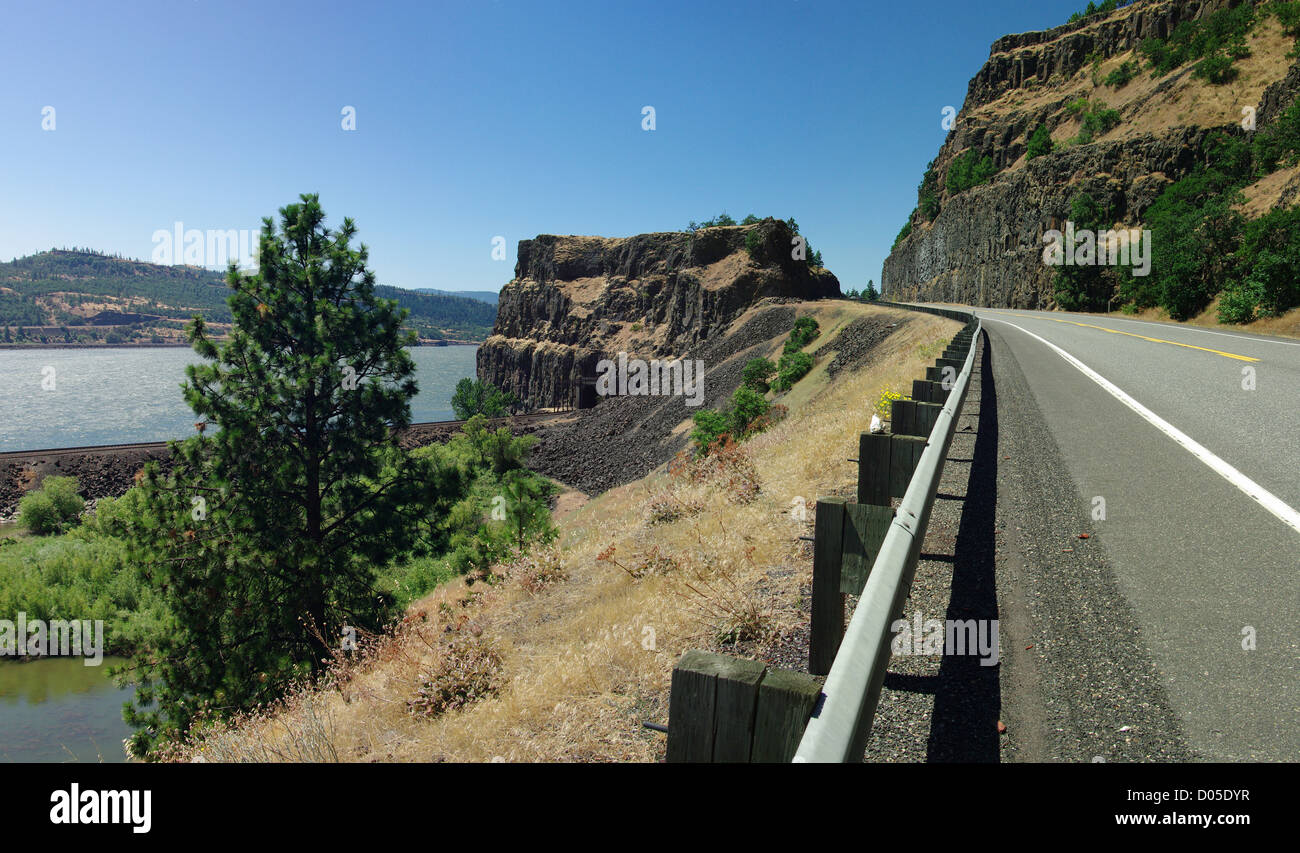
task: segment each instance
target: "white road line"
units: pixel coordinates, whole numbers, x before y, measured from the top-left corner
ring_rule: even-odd
[[[1300,534],[1300,513],[1231,465],[1139,403],[1125,392],[1072,355],[1044,338],[1013,323],[993,317],[987,319],[1013,327],[1046,345],[1122,403],[1169,437],[1261,506]]]
[[[1284,341],[1261,337],[1215,331],[1188,325],[1173,324],[1138,320],[1105,315],[1076,314],[1069,312],[1040,312],[1025,308],[1021,313],[1041,313],[1045,315],[1042,319],[1050,319],[1056,314],[1060,314],[1064,317],[1089,318],[1100,320],[1148,325],[1157,327],[1172,331],[1190,331],[1233,338],[1241,341],[1291,346],[1300,346],[1300,342]],[[975,309],[979,311],[992,311],[999,310],[1014,311],[1022,309]]]

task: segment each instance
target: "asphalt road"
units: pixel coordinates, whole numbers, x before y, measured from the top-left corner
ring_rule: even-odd
[[[1028,390],[1000,389],[998,409],[1004,432],[1019,418],[1044,424],[1043,438],[1022,440],[1017,458],[999,464],[1047,467],[1032,474],[1063,489],[1051,502],[1075,500],[1075,506],[1035,506],[1022,495],[1004,524],[1027,531],[1046,530],[1030,516],[1053,516],[1054,539],[1069,529],[1092,531],[1089,540],[1022,543],[1021,551],[1039,570],[1011,574],[1024,589],[999,588],[999,600],[1041,602],[1024,634],[1067,645],[1087,635],[1089,646],[1079,652],[1103,659],[1130,645],[1156,674],[1145,689],[1140,676],[1127,677],[1130,689],[1110,695],[1101,683],[1111,678],[1106,671],[1080,676],[1090,665],[1078,658],[1074,705],[1107,706],[1077,711],[1079,718],[1095,713],[1118,726],[1128,715],[1140,719],[1139,706],[1168,707],[1191,755],[1202,760],[1300,761],[1300,341],[1062,312],[980,309],[996,378],[1006,374]],[[1089,614],[1082,598],[1061,597],[1057,608],[1080,608],[1080,612],[1046,613],[1056,585],[1069,588],[1088,572],[1087,584],[1114,587],[1115,601]],[[1070,672],[1047,673],[1037,687],[1050,706],[1057,682],[1071,681]],[[1054,559],[1074,556],[1076,549],[1094,554],[1100,569]],[[1024,715],[1060,732],[1050,713]],[[1061,658],[1032,666],[1068,668]],[[1032,414],[1006,407],[1035,405]],[[1075,758],[1048,749],[1049,757]]]

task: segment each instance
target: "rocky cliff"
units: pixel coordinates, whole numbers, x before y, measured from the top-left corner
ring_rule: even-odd
[[[1243,107],[1255,108],[1260,128],[1294,100],[1300,79],[1286,52],[1294,45],[1274,18],[1261,11],[1246,41],[1250,55],[1235,62],[1236,77],[1229,85],[1212,85],[1194,75],[1194,61],[1161,76],[1153,75],[1137,49],[1147,38],[1167,39],[1179,25],[1239,5],[1235,0],[1141,0],[1129,6],[1049,30],[1005,36],[993,43],[989,59],[969,83],[966,100],[918,195],[919,202],[882,270],[882,292],[891,299],[959,302],[984,306],[1038,308],[1053,307],[1052,268],[1042,264],[1043,234],[1064,224],[1076,195],[1086,192],[1113,213],[1115,227],[1138,228],[1144,213],[1168,184],[1186,175],[1198,162],[1200,141],[1215,127],[1242,133]],[[970,151],[991,161],[996,173],[989,183],[950,193],[946,179],[954,160]],[[1078,107],[1080,100],[1119,112],[1119,123],[1085,140],[1080,137],[1082,122]],[[1042,124],[1050,133],[1056,150],[1028,160],[1027,136]],[[1113,81],[1112,72],[1132,75],[1128,82]]]
[[[785,222],[767,218],[754,225],[706,228],[693,232],[653,233],[618,239],[595,237],[542,235],[519,243],[515,277],[502,288],[494,332],[478,350],[477,367],[479,378],[516,394],[531,408],[574,406],[582,377],[594,375],[596,362],[622,351],[644,358],[689,357],[759,300],[770,297],[816,299],[840,294],[838,280],[828,271],[792,257],[793,232]]]

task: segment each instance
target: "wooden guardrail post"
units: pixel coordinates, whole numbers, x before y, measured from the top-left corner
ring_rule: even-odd
[[[912,382],[912,399],[919,402],[942,403],[946,402],[948,390],[944,388],[941,381],[934,381],[917,379]]]
[[[821,691],[821,681],[804,673],[768,668],[764,663],[693,649],[682,656],[672,673],[667,750],[667,762],[789,762],[793,757]]]
[[[670,690],[669,733],[666,759],[670,762],[745,762],[749,760],[759,683],[766,668],[762,663],[692,649],[685,654],[673,671]]]
[[[809,658],[809,671],[815,675],[824,675],[828,672],[838,650],[844,632],[845,616],[845,598],[840,589],[844,522],[846,499],[837,497],[817,499],[814,536],[813,574]]]
[[[807,674],[787,670],[769,669],[760,685],[751,758],[751,762],[791,762],[822,690],[820,681]]]
[[[879,506],[891,506],[891,498],[903,496],[926,443],[925,437],[899,435],[862,433],[860,437],[859,452],[858,503]]]
[[[914,400],[894,400],[891,405],[891,430],[896,435],[927,437],[932,430],[936,419],[943,408],[941,404],[918,402]]]

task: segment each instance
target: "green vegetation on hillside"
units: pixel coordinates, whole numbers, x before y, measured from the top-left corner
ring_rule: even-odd
[[[207,323],[228,324],[232,319],[225,300],[231,295],[221,272],[186,266],[157,265],[87,250],[53,250],[0,264],[0,328],[16,327],[9,337],[16,342],[125,342],[147,338],[151,329],[182,323],[198,313]],[[377,285],[375,293],[409,311],[406,326],[427,340],[450,337],[482,340],[489,334],[497,313],[494,306],[478,300]]]
[[[959,155],[950,163],[946,176],[946,187],[950,195],[955,195],[973,187],[988,183],[997,170],[991,158],[987,156],[981,156],[972,148]]]
[[[728,213],[724,212],[704,222],[691,221],[685,230],[690,233],[709,228],[741,225],[745,226],[757,224],[762,221],[762,218],[750,213],[739,224]],[[824,268],[824,262],[820,251],[814,251],[810,242],[804,237],[804,259],[810,267]],[[756,257],[761,247],[761,239],[758,232],[752,231],[746,235],[746,249],[751,257]],[[791,217],[784,221],[794,235],[800,235],[798,223]]]
[[[1199,60],[1192,74],[1213,84],[1224,84],[1236,78],[1238,72],[1233,66],[1234,61],[1250,55],[1244,39],[1256,21],[1256,11],[1254,2],[1241,2],[1234,7],[1222,9],[1197,20],[1184,20],[1167,39],[1149,37],[1139,47],[1139,52],[1148,62],[1153,76],[1162,76],[1187,63]]]
[[[1045,124],[1040,124],[1032,131],[1027,132],[1026,139],[1026,159],[1031,160],[1052,152],[1055,146],[1049,131]]]
[[[1068,145],[1078,145],[1089,144],[1098,136],[1102,135],[1112,129],[1120,123],[1121,117],[1119,111],[1107,107],[1103,102],[1080,98],[1067,105],[1067,112],[1080,120],[1079,132],[1067,142]]]
[[[1215,295],[1222,294],[1219,311],[1222,322],[1239,323],[1282,313],[1300,304],[1300,215],[1295,208],[1274,210],[1255,220],[1247,220],[1233,207],[1242,201],[1241,189],[1260,178],[1300,160],[1300,104],[1297,100],[1275,122],[1247,137],[1239,131],[1210,133],[1200,151],[1202,162],[1190,174],[1168,186],[1145,215],[1151,229],[1154,255],[1152,274],[1146,277],[1129,276],[1122,284],[1121,297],[1139,307],[1161,306],[1177,319],[1186,319],[1206,307]]]
[[[751,359],[742,371],[742,381],[723,410],[702,408],[693,415],[694,428],[691,435],[697,457],[706,455],[730,440],[739,442],[767,428],[787,414],[784,406],[770,404],[764,395],[770,390],[778,392],[785,391],[810,371],[815,360],[801,349],[820,335],[819,324],[811,317],[801,317],[795,321],[778,363],[774,365],[768,358]]]
[[[1100,3],[1096,3],[1091,0],[1085,9],[1074,13],[1069,17],[1068,22],[1073,23],[1085,19],[1094,15],[1101,15],[1108,14],[1134,1],[1135,0],[1128,0],[1122,3],[1117,0],[1104,0]]]

